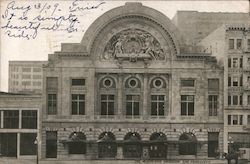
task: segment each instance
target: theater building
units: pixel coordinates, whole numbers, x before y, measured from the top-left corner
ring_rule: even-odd
[[[223,151],[223,68],[219,66],[215,58],[209,53],[201,53],[195,46],[190,52],[185,46],[178,30],[168,17],[157,11],[138,3],[126,3],[125,5],[108,11],[96,20],[89,28],[84,35],[81,43],[62,43],[61,51],[49,55],[48,65],[44,66],[42,111],[41,158],[46,159],[68,160],[75,159],[189,159],[214,159],[219,151]]]

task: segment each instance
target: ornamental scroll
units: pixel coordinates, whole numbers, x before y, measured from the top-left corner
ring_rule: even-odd
[[[147,59],[154,60],[164,60],[165,58],[164,52],[159,42],[149,33],[139,29],[128,29],[118,33],[111,38],[106,46],[103,54],[102,57],[103,60],[116,59],[127,59],[131,61],[136,61],[141,59],[143,60]]]

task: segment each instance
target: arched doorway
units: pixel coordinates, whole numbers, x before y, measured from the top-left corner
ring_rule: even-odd
[[[74,132],[70,134],[69,138],[69,142],[68,146],[69,154],[86,154],[86,137],[84,133],[80,132]]]
[[[103,132],[99,137],[98,142],[97,140],[98,144],[98,157],[101,158],[115,158],[117,153],[117,145],[115,139],[116,141],[114,134],[110,132]]]
[[[150,137],[150,139],[149,154],[150,158],[166,158],[167,151],[167,147],[166,144],[167,138],[165,134],[161,132],[157,133],[153,133]]]
[[[139,134],[135,132],[129,132],[129,134],[128,132],[124,138],[123,153],[123,154],[125,158],[140,158],[142,154],[141,138]]]
[[[196,155],[197,153],[197,141],[196,136],[192,133],[183,133],[179,138],[179,154],[182,155]]]

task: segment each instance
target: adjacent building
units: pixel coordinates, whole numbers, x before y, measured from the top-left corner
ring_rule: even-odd
[[[176,26],[166,16],[155,10],[138,3],[126,3],[125,5],[108,11],[96,20],[85,33],[81,43],[63,43],[61,51],[49,55],[49,63],[43,68],[42,116],[41,143],[41,158],[46,159],[56,158],[57,160],[88,159],[214,159],[218,156],[218,152],[223,152],[223,103],[224,99],[223,92],[223,68],[219,66],[215,58],[211,54],[197,51],[189,52],[184,51],[185,45]]]
[[[18,93],[41,93],[42,91],[42,65],[46,63],[45,61],[10,61],[9,64],[9,92]]]
[[[177,12],[173,18],[172,21],[177,27],[184,38],[184,43],[188,45],[196,45],[203,39],[215,30],[225,24],[236,24],[240,25],[249,22],[249,13],[241,13],[219,12],[209,12],[187,11],[177,11]]]
[[[39,135],[39,129],[40,123],[39,119],[41,106],[41,95],[33,94],[34,95],[29,94],[25,94],[9,93],[1,92],[0,95],[0,150],[1,162],[4,162],[1,160],[5,158],[30,159],[36,159],[37,148]]]
[[[250,84],[250,74],[249,70],[250,66],[250,24],[245,23],[245,25],[234,24],[230,24],[224,25],[220,27],[203,39],[200,43],[202,45],[221,61],[224,66],[224,152],[231,151],[234,149],[241,151],[242,158],[250,159],[250,92],[249,88]]]

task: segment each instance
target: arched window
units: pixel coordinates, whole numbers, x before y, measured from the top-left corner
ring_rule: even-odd
[[[116,143],[114,134],[110,132],[106,132],[102,133],[99,137],[98,142],[97,140],[98,144],[98,157],[101,158],[115,158],[115,157],[117,153],[117,145]]]
[[[105,76],[105,77],[101,79],[99,84],[100,92],[99,90],[100,98],[100,109],[99,114],[100,112],[101,117],[104,117],[103,118],[115,115],[115,106],[116,88],[116,82],[114,78],[110,76]]]
[[[80,132],[74,132],[70,134],[69,139],[69,144],[68,146],[69,150],[69,154],[86,154],[86,135],[85,137],[84,133]]]
[[[150,138],[150,142],[149,153],[150,158],[165,158],[167,153],[167,148],[165,144],[166,144],[167,139],[165,134],[161,132],[159,133],[153,133]]]
[[[134,132],[129,132],[125,137],[124,139],[123,154],[125,158],[140,158],[142,154],[141,139],[140,135],[138,133]]]
[[[179,154],[182,155],[196,155],[197,151],[197,141],[196,136],[192,133],[184,133],[180,136],[179,141]]]
[[[151,93],[150,112],[151,116],[156,117],[160,116],[159,117],[167,115],[167,94],[166,83],[164,79],[160,77],[155,77],[157,78],[152,79],[151,84],[150,82]]]
[[[128,118],[132,117],[139,117],[140,113],[140,108],[141,94],[140,87],[141,89],[141,84],[139,79],[135,77],[132,77],[127,80],[126,81],[125,85],[126,97],[126,107],[125,105],[126,112],[125,110],[126,115]]]

